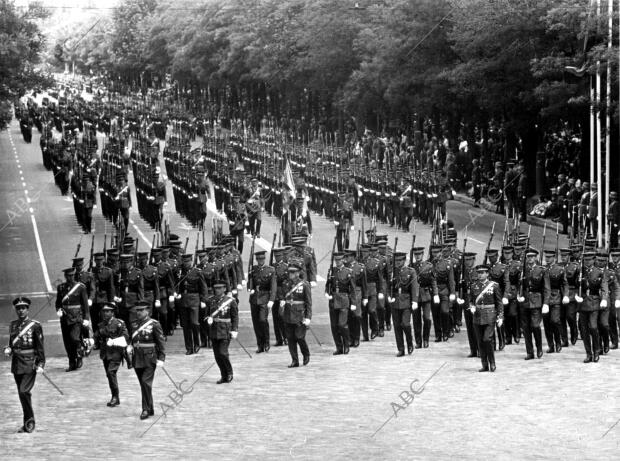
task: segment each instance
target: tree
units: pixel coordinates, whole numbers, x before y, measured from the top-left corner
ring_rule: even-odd
[[[36,66],[40,61],[40,57],[45,45],[45,38],[34,21],[46,17],[46,12],[37,4],[31,4],[25,11],[19,12],[12,0],[0,0],[0,129],[6,128],[11,119],[11,104],[15,98],[23,96],[28,89],[49,85],[51,80],[40,72]]]

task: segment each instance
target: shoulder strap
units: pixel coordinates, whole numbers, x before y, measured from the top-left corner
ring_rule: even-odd
[[[303,279],[302,281],[298,282],[285,296],[286,299],[289,296],[296,290],[301,286],[303,285],[304,281]]]
[[[62,302],[66,301],[80,286],[84,286],[81,282],[77,282],[65,296],[63,297]]]
[[[30,330],[30,328],[36,324],[36,322],[32,320],[32,321],[23,328],[13,340],[12,345],[14,346],[17,342],[24,334]]]
[[[479,300],[480,302],[485,293],[492,291],[493,288],[495,284],[495,282],[489,280],[485,286],[481,291],[477,297],[474,304],[478,304]]]
[[[143,330],[147,327],[153,323],[154,323],[154,319],[151,319],[137,329],[132,335],[132,339],[135,338],[138,333]]]

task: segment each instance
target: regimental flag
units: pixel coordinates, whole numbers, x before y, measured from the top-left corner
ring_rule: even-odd
[[[286,211],[290,205],[295,199],[295,187],[293,175],[291,167],[288,158],[286,158],[286,163],[282,178],[282,198],[283,210]]]

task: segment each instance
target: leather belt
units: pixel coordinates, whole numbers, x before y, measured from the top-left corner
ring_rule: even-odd
[[[479,309],[495,309],[495,305],[493,304],[485,304],[483,305],[477,305],[476,308]]]
[[[65,306],[66,309],[79,308],[81,308],[81,305],[77,304],[79,305],[69,305]]]
[[[225,318],[213,318],[214,322],[219,323],[231,323],[231,319]]]
[[[33,355],[34,353],[34,349],[16,349],[12,351],[14,352],[13,353],[20,355]]]
[[[150,349],[155,348],[155,345],[151,343],[144,344],[140,343],[138,343],[133,346],[145,349]]]
[[[305,301],[298,300],[296,301],[291,301],[290,304],[305,304]]]

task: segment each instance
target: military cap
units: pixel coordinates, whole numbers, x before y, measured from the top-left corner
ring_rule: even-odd
[[[488,250],[487,251],[487,255],[490,256],[497,256],[499,252],[497,249],[490,249]]]
[[[67,268],[63,270],[64,275],[67,276],[72,276],[74,275],[76,271],[75,267],[70,267],[72,268]]]
[[[72,261],[74,266],[82,265],[84,261],[84,258],[82,257],[75,257],[77,258],[73,258]]]
[[[153,256],[157,256],[161,255],[162,251],[162,248],[153,248],[151,251],[151,255]]]
[[[395,253],[394,254],[394,258],[395,262],[402,262],[406,260],[406,258],[407,254],[403,252],[397,252]]]
[[[168,246],[165,246],[161,247],[157,250],[160,250],[162,257],[169,255],[170,248]]]
[[[425,249],[424,247],[416,247],[412,248],[413,255],[420,255],[424,253]]]
[[[388,237],[387,234],[376,234],[375,237],[375,243],[384,241],[386,242],[388,241]]]
[[[498,168],[502,167],[503,165],[504,164],[500,161],[496,161],[498,162],[495,162],[495,167]]]
[[[94,255],[93,256],[95,261],[101,260],[105,259],[105,254],[101,252],[97,252],[99,253],[94,253]]]
[[[138,252],[137,256],[139,260],[140,259],[148,259],[149,255],[149,252]]]
[[[116,258],[119,256],[119,252],[118,250],[113,248],[114,249],[108,249],[107,252],[107,257],[110,258]]]
[[[590,183],[586,181],[587,182],[583,182],[582,185],[583,188],[588,189],[590,187]]]
[[[537,256],[539,254],[538,250],[537,250],[533,248],[530,248],[526,250],[526,256]]]
[[[169,234],[169,240],[171,241],[175,240],[179,240],[180,242],[180,237],[176,234]]]
[[[602,250],[597,251],[596,256],[597,259],[602,259],[607,260],[609,259],[609,255],[604,249],[600,249]]]
[[[544,252],[543,252],[545,257],[553,256],[554,258],[556,255],[556,251],[554,250],[544,250]]]
[[[588,247],[592,247],[592,248],[596,247],[597,242],[596,238],[590,237],[589,237],[585,239],[585,246]]]
[[[133,244],[131,243],[124,243],[122,246],[124,253],[129,253],[133,251]]]
[[[169,243],[170,248],[180,248],[181,244],[181,241],[179,240],[171,240]]]
[[[116,308],[116,304],[113,302],[105,302],[101,308],[101,311],[109,310],[114,311]]]
[[[288,265],[288,271],[291,272],[296,272],[301,270],[301,265],[297,262],[290,262]]]
[[[490,270],[488,265],[484,264],[480,264],[476,266],[475,270],[478,272],[487,272]]]
[[[134,307],[135,310],[143,310],[148,308],[149,307],[150,307],[148,302],[144,301],[137,301]]]
[[[264,258],[266,255],[266,251],[262,250],[260,251],[255,251],[254,254],[255,258]]]
[[[594,259],[597,253],[590,251],[583,253],[583,260],[586,261],[590,261]]]
[[[508,168],[512,167],[516,164],[512,161],[508,161],[506,165],[507,165]]]
[[[474,261],[477,255],[476,253],[472,252],[466,252],[464,255],[464,259],[467,261]]]
[[[213,284],[213,288],[224,288],[226,287],[226,283],[225,281],[220,279],[221,280],[216,280]]]
[[[232,199],[235,200],[239,200],[240,198],[240,196],[235,194],[235,195],[232,196]]]
[[[134,257],[133,254],[121,254],[120,257],[120,261],[122,262],[126,262],[133,261]]]
[[[193,254],[189,253],[191,254],[185,254],[181,255],[181,258],[183,262],[191,262],[193,259]]]
[[[610,256],[613,257],[620,257],[620,249],[610,250]]]
[[[502,253],[505,254],[511,254],[515,251],[514,250],[513,246],[507,245],[506,245],[502,247]]]
[[[356,250],[350,249],[348,249],[344,251],[344,256],[347,257],[356,257],[357,255],[357,254]]]
[[[31,300],[29,298],[22,296],[15,298],[12,303],[15,308],[17,308],[21,306],[25,306],[29,308],[31,304]]]
[[[568,181],[568,183],[572,185],[573,184],[575,184],[575,179],[573,178],[569,178]]]
[[[617,199],[618,195],[616,191],[611,191],[609,194],[610,199]]]
[[[442,250],[442,245],[438,245],[434,244],[430,246],[430,251],[433,252],[437,252]]]
[[[590,189],[593,190],[597,189],[598,185],[597,187],[597,183],[593,183],[590,185]]]
[[[380,244],[376,243],[369,245],[369,248],[371,252],[374,251],[378,251],[380,246]]]
[[[560,252],[561,255],[566,256],[570,255],[572,250],[569,248],[560,248],[559,252]]]
[[[339,260],[343,259],[344,255],[344,253],[342,252],[334,252],[333,255],[334,260],[338,261]]]

